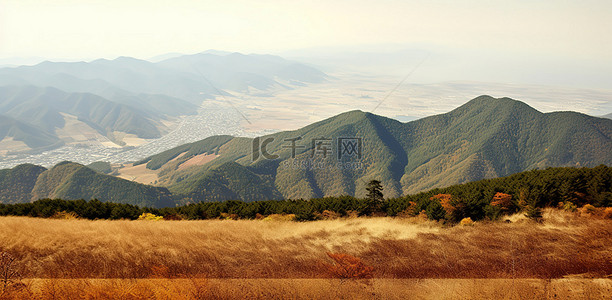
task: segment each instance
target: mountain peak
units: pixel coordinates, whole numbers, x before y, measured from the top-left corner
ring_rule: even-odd
[[[361,111],[363,110],[353,110],[345,112],[344,112],[326,119],[332,121],[338,121],[342,123],[347,124],[356,122],[365,118],[369,115],[373,115],[372,113]]]
[[[497,98],[487,95],[481,95],[471,100],[450,112],[451,114],[471,112],[479,113],[485,110],[501,113],[503,112],[510,113],[517,113],[534,112],[541,113],[524,102],[523,102],[506,97]]]
[[[362,116],[369,113],[358,109],[354,110],[353,110],[341,113],[336,116]]]

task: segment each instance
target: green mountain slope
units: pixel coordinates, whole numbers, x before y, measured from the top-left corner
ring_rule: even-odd
[[[118,131],[134,134],[142,138],[156,138],[161,136],[156,124],[146,112],[138,110],[129,106],[113,102],[92,94],[82,93],[68,93],[52,88],[40,88],[32,86],[8,86],[0,88],[0,113],[11,116],[18,120],[40,128],[46,128],[48,133],[53,134],[56,128],[63,128],[65,124],[64,118],[60,113],[64,113],[76,116],[80,120],[86,123],[103,135],[108,135],[109,132]]]
[[[181,199],[180,203],[227,200],[255,201],[273,199],[305,199],[344,195],[365,196],[365,184],[372,179],[382,180],[386,197],[394,197],[484,179],[504,176],[528,170],[547,167],[612,165],[612,120],[571,112],[542,113],[521,102],[506,98],[497,99],[486,96],[481,96],[448,113],[429,117],[406,123],[360,111],[347,112],[294,131],[281,132],[253,139],[244,137],[216,136],[168,150],[136,163],[159,172],[158,183],[168,189],[143,185],[99,173],[79,164],[62,163],[49,170],[37,169],[36,184],[29,189],[15,190],[15,195],[8,194],[2,202],[13,202],[43,198],[85,199],[92,198],[108,201],[160,207],[173,205],[172,199]],[[338,155],[343,139],[361,139],[360,155]],[[0,171],[0,189],[9,190],[19,181],[6,181],[16,169]],[[294,139],[297,147],[290,147]]]
[[[391,216],[404,215],[417,215],[424,211],[428,218],[438,220],[443,219],[446,224],[456,223],[464,218],[498,220],[519,211],[526,205],[537,207],[562,207],[570,209],[588,204],[603,208],[612,206],[612,168],[601,165],[594,168],[581,168],[569,167],[527,171],[500,178],[481,180],[439,189],[435,189],[403,197],[389,199],[383,204],[381,212]],[[82,218],[95,219],[136,219],[144,212],[153,213],[173,220],[178,216],[189,219],[214,219],[230,215],[234,218],[252,219],[273,214],[295,214],[298,220],[313,220],[324,216],[330,211],[342,216],[347,216],[350,212],[365,215],[371,213],[367,199],[360,199],[349,196],[341,196],[299,200],[275,200],[244,202],[240,201],[204,202],[162,209],[142,208],[125,204],[103,203],[96,201],[39,200],[32,203],[4,204],[0,203],[0,216],[9,216],[51,217],[58,212],[73,212]],[[443,207],[438,194],[444,194],[449,201]],[[506,201],[500,202],[495,196],[502,192]]]
[[[57,136],[42,129],[25,123],[3,115],[0,115],[0,141],[8,137],[13,138],[13,140],[24,142],[27,146],[33,149],[42,149],[58,147],[62,145],[63,143]]]
[[[102,161],[98,161],[87,165],[87,167],[97,172],[104,174],[109,174],[112,172],[112,168],[110,163],[108,162]]]
[[[272,200],[279,200],[283,198],[282,194],[276,190],[272,176],[265,176],[265,174],[259,174],[250,168],[246,167],[234,162],[228,162],[218,167],[205,172],[190,180],[179,183],[174,187],[174,190],[181,191],[190,191],[184,195],[186,202],[215,201],[241,199],[245,201]],[[197,189],[192,189],[191,186],[197,186]]]
[[[427,118],[408,123],[401,138],[408,153],[409,161],[405,168],[402,184],[406,192],[413,192],[438,186],[442,186],[471,181],[484,178],[503,176],[521,171],[549,166],[571,166],[575,165],[592,166],[612,163],[612,122],[572,112],[541,113],[521,102],[506,98],[496,99],[483,95],[446,114]]]
[[[10,169],[6,169],[0,170],[0,203],[10,204],[11,203],[21,203],[28,202],[32,197],[31,192],[40,174],[47,170],[43,167],[29,164],[23,164]]]
[[[207,193],[199,193],[217,179],[219,183],[227,176],[211,172],[230,162],[237,162],[262,180],[274,179],[274,186],[263,185],[266,194],[273,195],[278,191],[285,198],[306,198],[343,195],[364,196],[364,183],[374,178],[382,180],[387,196],[392,197],[481,179],[498,177],[536,168],[566,166],[595,166],[601,164],[612,165],[612,120],[597,118],[574,112],[542,113],[521,102],[507,98],[498,99],[487,96],[481,96],[448,113],[429,117],[406,123],[360,111],[348,112],[310,125],[295,131],[282,132],[259,138],[260,143],[269,138],[273,139],[266,147],[267,152],[279,158],[273,160],[253,159],[253,139],[223,137],[219,140],[209,139],[175,148],[144,160],[149,168],[162,170],[160,182],[170,188],[173,193],[191,195],[195,202],[215,199]],[[339,161],[335,155],[340,137],[357,137],[362,139],[362,159],[349,158]],[[198,153],[213,153],[218,157],[203,165],[182,168],[175,158],[186,161]],[[312,139],[330,138],[328,147],[334,152],[324,158],[317,150],[313,156]],[[295,149],[295,158],[291,158],[290,138],[302,137],[297,143],[304,148]],[[360,167],[339,168],[337,163],[361,161]],[[207,151],[191,151],[195,144]],[[306,163],[312,167],[294,167]]]
[[[149,186],[106,175],[101,174],[85,166],[78,164],[69,162],[65,162],[57,165],[50,169],[43,172],[39,175],[31,192],[31,200],[47,198],[78,199],[97,199],[104,202],[110,201],[111,202],[132,204],[136,205],[154,207],[166,207],[175,205],[167,189]]]

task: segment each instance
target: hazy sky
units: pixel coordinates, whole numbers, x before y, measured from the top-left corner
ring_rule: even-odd
[[[168,52],[195,52],[210,48],[246,52],[266,52],[309,47],[383,43],[424,43],[458,47],[498,49],[508,49],[521,52],[550,53],[571,57],[590,58],[610,60],[612,51],[612,1],[395,1],[390,0],[366,1],[355,0],[339,1],[251,1],[185,1],[181,0],[161,1],[106,0],[102,1],[62,0],[49,1],[1,0],[0,5],[0,57],[22,56],[69,57],[110,57],[120,55],[146,57]]]
[[[373,44],[425,45],[431,49],[489,54],[503,53],[502,57],[544,57],[552,61],[569,61],[574,65],[598,69],[588,74],[612,73],[612,1],[552,1],[474,1],[407,1],[385,0],[371,1],[353,0],[299,1],[281,0],[237,1],[231,0],[209,1],[152,1],[109,0],[99,1],[67,0],[43,1],[17,0],[0,0],[0,59],[14,57],[39,57],[51,59],[76,59],[113,58],[119,56],[146,58],[169,52],[192,53],[213,49],[253,53],[282,53],[288,50],[327,47],[349,47],[353,49]]]

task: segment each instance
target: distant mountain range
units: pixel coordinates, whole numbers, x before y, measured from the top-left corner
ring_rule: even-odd
[[[284,86],[290,89],[290,84],[304,84],[324,81],[328,76],[314,68],[276,56],[234,53],[222,55],[206,53],[169,58],[155,63],[123,56],[113,60],[100,59],[89,62],[45,62],[32,66],[0,69],[0,86],[13,85],[31,85],[44,87],[51,86],[67,92],[91,93],[109,98],[115,94],[160,94],[185,100],[198,104],[207,97],[228,91],[244,91],[249,88],[264,90],[273,86]]]
[[[147,106],[143,109],[138,109],[139,105],[128,105],[114,102],[90,93],[67,93],[51,87],[41,88],[30,86],[9,86],[0,88],[0,114],[11,117],[35,127],[39,128],[39,132],[44,132],[59,139],[56,134],[57,130],[65,128],[67,123],[66,116],[71,116],[95,130],[101,135],[106,136],[112,139],[113,132],[122,132],[135,135],[141,138],[157,138],[161,137],[159,120],[165,119],[167,115],[158,110],[154,110],[155,104]],[[167,111],[174,115],[189,114],[196,108],[193,104],[177,99],[169,100],[162,97],[150,99],[146,96],[128,99],[136,104],[140,102],[156,103],[158,99],[161,107],[170,106],[175,108]]]
[[[394,197],[440,187],[488,178],[493,178],[538,168],[565,166],[583,166],[612,165],[612,120],[571,112],[542,113],[521,102],[507,98],[498,99],[482,95],[450,112],[405,123],[362,111],[347,112],[294,131],[280,132],[255,139],[229,136],[217,136],[181,146],[144,159],[134,164],[144,175],[157,177],[156,184],[168,188],[177,203],[226,200],[303,199],[341,195],[365,196],[365,184],[372,179],[382,180],[386,197]],[[56,184],[50,183],[46,189],[33,188],[30,199],[57,194],[49,193]],[[88,189],[71,190],[70,197],[87,199],[94,197]],[[107,175],[83,172],[82,178]],[[53,172],[57,178],[66,178],[62,172]],[[105,201],[117,201],[116,198],[101,198]],[[39,181],[56,182],[44,179],[41,172]]]
[[[207,98],[236,91],[248,93],[250,89],[263,90],[274,88],[288,88],[326,80],[326,74],[310,67],[275,56],[263,55],[222,54],[202,53],[175,57],[154,63],[127,57],[122,57],[112,60],[101,59],[90,62],[44,62],[36,65],[0,69],[0,143],[6,150],[0,155],[35,150],[44,150],[60,146],[66,143],[94,141],[114,143],[121,146],[126,145],[123,137],[127,134],[142,139],[158,138],[168,131],[165,121],[179,116],[195,114],[201,103]]]

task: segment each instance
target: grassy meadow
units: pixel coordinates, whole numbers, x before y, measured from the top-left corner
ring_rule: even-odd
[[[554,209],[545,209],[543,223],[535,223],[518,214],[507,217],[509,222],[477,222],[471,225],[450,227],[418,217],[404,218],[343,218],[310,222],[291,222],[279,217],[275,220],[130,221],[124,220],[67,220],[15,217],[0,217],[0,250],[14,259],[11,269],[18,272],[11,281],[1,282],[0,299],[77,299],[120,298],[125,299],[288,298],[297,299],[330,298],[363,299],[414,298],[426,299],[489,298],[507,299],[528,298],[579,298],[602,299],[612,292],[612,221]]]

